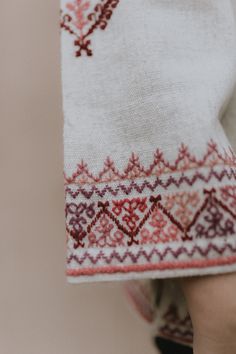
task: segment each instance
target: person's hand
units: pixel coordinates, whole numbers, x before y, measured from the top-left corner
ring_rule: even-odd
[[[183,290],[186,298],[194,329],[194,354],[236,354],[236,272],[227,274],[208,276],[184,278],[181,280]]]

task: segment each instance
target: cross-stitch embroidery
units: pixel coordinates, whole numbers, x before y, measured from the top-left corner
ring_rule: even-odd
[[[159,335],[160,335],[165,338],[168,338],[174,341],[185,343],[192,343],[193,339],[193,331],[191,319],[188,313],[183,315],[184,316],[180,316],[178,309],[178,307],[174,304],[170,304],[166,312],[162,316],[164,324],[158,329],[159,331]]]
[[[158,269],[200,266],[223,263],[229,264],[235,260],[228,256],[236,253],[236,157],[231,149],[220,153],[217,144],[212,140],[208,143],[205,153],[200,157],[196,157],[184,143],[179,148],[176,160],[168,161],[159,148],[155,151],[153,160],[150,165],[145,167],[136,154],[132,153],[126,166],[122,171],[118,169],[111,157],[107,157],[101,171],[95,174],[89,168],[86,162],[81,161],[70,177],[65,174],[65,181],[66,203],[65,208],[68,251],[68,275],[89,275],[100,273],[142,271]],[[212,188],[208,185],[216,180],[218,185]],[[203,240],[208,240],[207,245],[200,242]],[[220,238],[223,243],[219,245]],[[186,186],[183,191],[182,185]]]
[[[114,10],[117,6],[120,0],[102,0],[94,6],[93,10],[91,10],[92,6],[92,1],[82,0],[74,0],[66,4],[66,12],[62,11],[61,27],[75,37],[74,44],[77,48],[75,53],[76,57],[80,57],[83,53],[88,56],[92,56],[93,52],[91,48],[91,35],[98,29],[105,30],[112,15]]]

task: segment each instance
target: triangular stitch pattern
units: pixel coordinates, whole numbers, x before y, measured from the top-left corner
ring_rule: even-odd
[[[110,273],[135,271],[140,272],[157,269],[187,268],[194,264],[200,267],[205,261],[207,265],[228,264],[236,263],[236,208],[236,158],[231,148],[220,152],[216,143],[211,140],[202,156],[196,157],[185,144],[181,144],[178,150],[177,157],[169,162],[159,148],[154,153],[153,160],[149,166],[145,166],[138,155],[133,152],[123,170],[119,170],[110,155],[105,159],[104,167],[96,174],[91,171],[84,159],[79,163],[74,173],[70,176],[65,176],[65,204],[66,230],[68,250],[67,263],[67,272],[69,276],[93,275],[99,273]]]
[[[65,208],[67,233],[74,241],[74,248],[97,248],[164,243],[191,240],[198,238],[212,239],[235,234],[236,230],[235,222],[236,216],[236,185],[225,185],[221,187],[192,190],[182,190],[168,193],[169,187],[173,185],[178,189],[183,185],[194,186],[196,182],[200,181],[207,185],[211,179],[230,182],[236,181],[236,158],[231,148],[227,151],[220,153],[216,143],[212,140],[207,143],[206,152],[198,158],[192,154],[187,146],[183,144],[179,147],[177,157],[172,161],[167,161],[160,149],[155,150],[153,162],[147,168],[141,163],[137,154],[133,153],[123,171],[119,171],[109,156],[104,163],[104,167],[96,176],[89,170],[87,165],[83,160],[71,177],[65,177],[66,204]],[[148,180],[138,181],[140,177],[149,177],[155,173],[159,174],[152,183]],[[154,191],[160,186],[168,192],[163,195]],[[141,195],[145,189],[149,189],[152,194],[148,197]],[[168,171],[169,175],[165,180],[161,178]],[[136,191],[136,196],[129,197],[132,191]],[[88,201],[95,195],[97,201]],[[166,169],[159,169],[160,162]],[[176,172],[182,172],[177,176],[172,174]],[[204,166],[204,171],[198,172]]]
[[[202,156],[198,158],[189,152],[189,148],[182,143],[178,149],[177,157],[172,161],[168,161],[165,157],[163,152],[159,149],[156,150],[153,155],[153,160],[149,166],[145,167],[141,162],[139,157],[133,151],[123,171],[116,168],[115,163],[109,155],[103,163],[103,169],[96,174],[95,174],[90,170],[86,162],[82,159],[77,165],[78,166],[71,176],[67,176],[64,172],[65,185],[77,184],[78,185],[95,185],[110,182],[128,180],[133,181],[139,178],[155,176],[160,177],[178,172],[183,173],[192,170],[199,170],[202,167],[207,167],[216,174],[213,169],[216,166],[221,166],[236,167],[236,156],[231,147],[224,151],[224,154],[219,152],[219,149],[216,143],[212,138],[207,144],[206,152]],[[167,185],[173,183],[171,180],[167,182]],[[222,178],[219,174],[217,178]],[[198,171],[198,175],[202,174]],[[190,181],[190,183],[194,183],[194,181]]]
[[[193,340],[193,331],[191,319],[188,312],[181,316],[179,313],[177,306],[174,304],[170,304],[167,310],[163,315],[162,317],[164,321],[164,324],[158,328],[158,334],[162,336],[162,337],[169,338],[173,340],[178,342],[179,341],[183,343],[189,343],[191,344]]]
[[[229,181],[236,181],[236,170],[231,168],[229,170],[223,169],[220,171],[215,171],[212,167],[206,172],[200,173],[196,170],[192,176],[187,176],[182,173],[180,177],[169,176],[167,180],[158,177],[157,176],[153,183],[146,179],[143,181],[131,180],[125,184],[120,182],[115,186],[110,185],[106,184],[105,186],[101,185],[84,186],[80,186],[73,183],[65,185],[66,193],[75,199],[80,195],[90,200],[93,196],[97,196],[103,198],[108,194],[114,197],[118,196],[122,194],[128,195],[134,192],[141,194],[146,190],[150,191],[154,193],[159,187],[163,188],[164,190],[168,190],[172,186],[179,188],[183,185],[191,187],[195,185],[199,181],[203,182],[207,185],[210,181],[215,179],[220,182],[224,180]]]
[[[189,232],[194,232],[194,237],[197,238],[213,239],[217,237],[226,237],[229,235],[234,235],[236,232],[235,228],[235,224],[236,214],[230,209],[222,202],[215,197],[216,189],[210,190],[212,191],[204,190],[204,194],[208,195],[200,209],[196,213],[192,221],[187,228],[191,231]]]
[[[189,250],[181,244],[179,248],[174,250],[170,247],[165,248],[164,251],[152,247],[150,251],[146,251],[143,249],[139,249],[139,251],[135,253],[131,251],[127,250],[121,255],[118,251],[114,250],[109,254],[107,256],[102,250],[95,255],[87,251],[80,256],[76,254],[70,254],[67,259],[68,266],[72,261],[77,263],[80,267],[81,266],[89,261],[91,265],[96,265],[102,260],[107,266],[111,265],[113,261],[117,261],[122,264],[127,260],[131,260],[132,264],[138,265],[132,269],[138,271],[140,267],[142,272],[144,270],[155,269],[150,263],[150,267],[146,267],[146,265],[139,267],[138,263],[139,259],[142,258],[149,263],[151,262],[153,257],[157,256],[160,262],[165,260],[169,256],[176,260],[183,255],[186,255],[189,259],[193,259],[195,255],[199,254],[205,258],[207,258],[210,252],[213,251],[221,256],[227,251],[231,252],[232,254],[236,254],[236,247],[229,244],[217,246],[212,243],[210,243],[204,247],[205,246],[193,246],[191,250]],[[68,269],[68,274],[73,275],[83,275],[83,268],[80,269]],[[85,270],[84,274],[97,274],[96,268],[95,270],[89,269],[89,271]],[[114,273],[118,270],[109,269],[104,271],[107,273]],[[230,261],[222,263],[231,264]],[[122,272],[128,271],[124,268]],[[217,266],[218,261],[214,262]],[[236,262],[235,256],[233,262]],[[119,268],[118,272],[121,271]]]
[[[97,207],[98,211],[95,213],[95,203],[78,203],[66,203],[67,232],[75,241],[74,247],[76,248],[80,246],[85,248],[93,246],[100,247],[115,247],[119,245],[128,246],[135,244],[152,244],[165,243],[173,241],[181,241],[191,240],[202,237],[212,239],[218,237],[227,237],[227,235],[234,235],[236,232],[235,226],[236,210],[232,210],[226,205],[215,197],[216,189],[198,191],[198,199],[202,201],[195,213],[191,213],[192,217],[187,225],[177,219],[179,212],[178,205],[173,213],[167,210],[161,201],[161,196],[151,196],[148,201],[147,198],[128,198],[117,201],[98,202]],[[191,196],[191,192],[183,192],[187,197]],[[119,202],[119,215],[117,215],[117,206]],[[126,204],[129,204],[129,209],[125,208]],[[186,208],[186,215],[188,212],[188,205]],[[173,200],[176,195],[172,194]]]

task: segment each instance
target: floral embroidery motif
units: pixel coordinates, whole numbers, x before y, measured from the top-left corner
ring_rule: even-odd
[[[230,209],[220,200],[215,195],[217,190],[213,189],[212,192],[206,192],[208,196],[199,210],[196,214],[188,228],[191,228],[194,233],[196,238],[201,238],[212,239],[216,237],[226,237],[230,235],[234,235],[236,230],[235,229],[236,209]],[[218,193],[222,190],[220,189]]]
[[[94,228],[94,232],[90,232],[88,236],[88,238],[89,242],[88,247],[109,247],[124,246],[124,235],[121,231],[116,229],[115,225],[112,224],[109,219],[106,215],[102,215],[102,216],[99,220],[99,225]],[[98,238],[97,235],[101,235]],[[112,232],[113,230],[113,234],[111,234]]]
[[[200,202],[189,212],[189,204],[186,209],[187,215],[193,215],[186,226],[185,217],[182,223],[177,219],[179,213],[178,209],[171,213],[165,207],[165,198],[160,196],[147,198],[140,198],[124,199],[117,201],[112,201],[112,205],[108,202],[104,203],[98,202],[98,212],[94,213],[94,203],[88,205],[85,203],[80,203],[78,207],[73,203],[67,205],[66,212],[68,231],[76,242],[74,247],[90,247],[94,245],[101,247],[109,246],[113,247],[120,243],[129,246],[133,244],[152,244],[165,243],[173,241],[179,241],[192,240],[198,238],[207,238],[225,237],[236,233],[235,226],[236,210],[231,210],[215,197],[216,190],[194,192],[197,198]],[[185,192],[189,200],[194,195],[190,192]],[[177,199],[175,194],[171,194],[172,199]],[[171,197],[167,195],[166,199],[168,202]],[[83,240],[88,236],[87,243]],[[112,230],[114,236],[109,235]],[[96,238],[97,233],[100,237]]]
[[[222,202],[223,202],[228,205],[229,208],[236,209],[236,186],[225,186],[227,187],[223,187],[220,189],[221,193]]]
[[[152,229],[150,230],[146,227],[145,227],[140,231],[141,239],[140,243],[143,244],[150,244],[165,243],[173,241],[180,241],[181,239],[181,233],[175,224],[170,224],[169,220],[159,209],[155,209],[155,213],[154,211],[151,216],[151,220],[148,222],[148,226]]]
[[[139,158],[134,152],[122,171],[117,168],[111,157],[107,158],[101,171],[95,174],[89,170],[88,166],[83,160],[77,165],[77,169],[70,177],[65,175],[66,204],[65,208],[68,251],[67,263],[68,267],[68,275],[72,276],[122,272],[156,270],[189,267],[191,261],[195,268],[205,265],[229,264],[236,261],[236,157],[231,149],[222,153],[215,142],[211,141],[207,144],[206,152],[200,157],[196,157],[183,143],[179,148],[177,158],[169,162],[159,148],[155,151],[152,163],[147,167],[142,164]],[[76,263],[80,268],[75,269]],[[205,245],[201,240],[206,240]]]
[[[195,191],[191,192],[184,192],[186,191],[168,195],[165,199],[165,208],[170,212],[172,212],[179,221],[183,226],[183,227],[187,228],[191,221],[193,217],[194,211],[199,206],[200,202],[199,193]]]
[[[95,215],[95,204],[93,203],[89,204],[80,202],[78,205],[74,203],[67,203],[65,209],[65,214],[67,219],[69,216],[69,220],[67,225],[67,229],[76,242],[75,247],[82,246],[83,248],[84,244],[82,241],[86,235],[85,227],[88,223]]]
[[[120,0],[102,0],[94,6],[94,8],[91,12],[90,10],[92,6],[91,1],[85,0],[74,0],[67,3],[66,6],[68,13],[62,12],[61,28],[65,30],[75,37],[74,44],[77,49],[75,53],[76,57],[80,57],[83,53],[88,56],[92,56],[93,54],[91,47],[91,41],[90,36],[98,29],[105,30],[112,15],[114,10],[117,6]]]

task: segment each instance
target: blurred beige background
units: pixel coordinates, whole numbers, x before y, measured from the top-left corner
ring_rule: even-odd
[[[79,285],[67,284],[65,276],[65,254],[63,167],[63,156],[62,137],[63,121],[61,103],[59,21],[59,1],[22,0],[18,1],[0,0],[0,51],[1,55],[0,78],[0,106],[1,126],[0,135],[1,183],[0,216],[1,226],[0,261],[0,354],[152,354],[157,353],[151,344],[149,329],[128,306],[120,284],[114,283]],[[232,108],[225,122],[231,140],[235,147],[236,135],[236,117]]]

